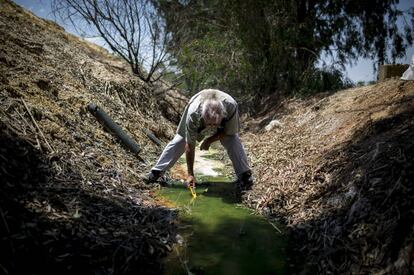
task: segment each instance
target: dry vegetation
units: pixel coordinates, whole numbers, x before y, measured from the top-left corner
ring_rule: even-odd
[[[162,117],[151,89],[131,75],[124,63],[101,49],[64,32],[59,26],[36,17],[8,1],[0,0],[0,7],[0,179],[0,274],[73,274],[77,272],[84,274],[118,274],[159,273],[159,258],[168,252],[175,236],[173,223],[175,212],[156,205],[148,188],[137,178],[140,173],[147,170],[147,166],[122,147],[111,134],[106,131],[85,108],[90,101],[100,106],[142,146],[140,156],[151,164],[158,155],[161,149],[147,138],[142,128],[148,129],[165,142],[174,134],[174,126]]]
[[[305,100],[290,100],[270,111],[260,119],[249,123],[250,129],[256,130],[273,119],[278,119],[282,125],[267,132],[245,134],[256,176],[256,184],[252,192],[246,195],[245,200],[250,206],[272,218],[280,219],[288,225],[294,239],[294,245],[306,264],[303,268],[305,273],[317,274],[410,274],[414,273],[413,258],[414,190],[413,186],[414,170],[413,164],[414,150],[414,83],[394,80],[374,85],[342,91],[328,97]]]

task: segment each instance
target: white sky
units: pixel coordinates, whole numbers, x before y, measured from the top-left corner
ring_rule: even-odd
[[[356,64],[346,66],[346,73],[349,78],[354,82],[363,81],[370,81],[376,79],[373,72],[373,64],[372,60],[360,58]],[[46,18],[54,20],[54,16],[51,13],[51,0],[12,0],[16,3],[24,7],[40,17]],[[405,58],[399,59],[396,62],[404,64],[409,64],[414,53],[414,46],[407,50]],[[414,0],[400,0],[400,4],[397,6],[402,10],[406,10],[409,8],[414,6]],[[60,22],[56,22],[65,27],[66,31],[77,35],[74,29],[69,25],[64,25]],[[98,44],[103,45],[102,39],[87,39],[90,41]],[[326,62],[330,62],[327,59]]]

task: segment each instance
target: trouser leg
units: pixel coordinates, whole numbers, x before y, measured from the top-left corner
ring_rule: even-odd
[[[229,135],[222,139],[220,143],[224,146],[233,165],[234,170],[236,174],[238,177],[245,172],[250,170],[250,169],[245,151],[245,150],[238,135]]]
[[[176,134],[174,138],[167,145],[164,149],[159,159],[155,165],[152,169],[152,170],[156,170],[164,172],[171,168],[177,161],[185,151],[185,139],[181,136],[177,134]]]

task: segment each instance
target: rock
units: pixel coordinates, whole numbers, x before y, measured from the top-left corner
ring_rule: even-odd
[[[280,128],[284,125],[278,120],[272,120],[265,128],[266,131],[270,131],[274,129],[275,128]]]

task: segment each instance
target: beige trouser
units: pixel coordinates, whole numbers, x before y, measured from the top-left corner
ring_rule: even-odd
[[[238,177],[243,173],[250,170],[248,163],[246,154],[243,146],[238,135],[228,135],[223,138],[220,142],[224,146],[231,161],[235,172]],[[152,169],[164,172],[171,168],[177,161],[181,157],[185,150],[185,145],[186,143],[184,138],[178,134],[176,134],[172,141],[170,141],[164,149],[159,159],[156,164]]]

